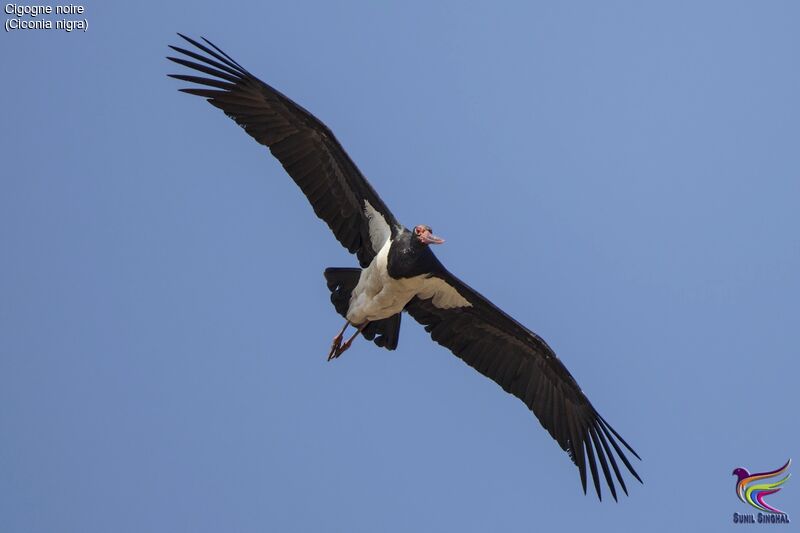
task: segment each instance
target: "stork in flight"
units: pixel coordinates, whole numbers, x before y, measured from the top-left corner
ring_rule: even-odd
[[[617,499],[614,477],[627,495],[627,488],[615,456],[640,483],[641,479],[622,450],[640,457],[594,408],[571,375],[546,342],[448,271],[436,257],[430,247],[445,242],[423,223],[410,230],[399,223],[327,127],[304,108],[253,75],[207,39],[204,44],[180,34],[194,49],[169,46],[181,56],[167,58],[204,76],[177,74],[169,76],[198,86],[180,90],[204,98],[239,124],[250,136],[270,150],[307,197],[316,215],[329,226],[337,240],[357,257],[361,268],[327,268],[324,273],[334,307],[347,321],[334,339],[327,359],[336,358],[349,348],[358,334],[391,351],[397,348],[402,311],[406,311],[430,333],[432,339],[524,402],[577,467],[585,494],[589,469],[598,498],[602,499],[598,463],[613,498]],[[348,325],[357,329],[347,341],[342,342]]]

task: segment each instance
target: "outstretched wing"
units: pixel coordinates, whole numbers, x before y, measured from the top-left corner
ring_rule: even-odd
[[[611,470],[625,493],[627,489],[615,457],[619,458],[631,474],[641,482],[619,443],[639,459],[636,453],[593,407],[572,376],[545,341],[509,316],[476,291],[443,268],[426,282],[426,289],[409,302],[406,309],[411,316],[425,327],[434,341],[449,349],[465,362],[500,385],[503,389],[521,399],[534,413],[542,425],[567,453],[578,468],[584,492],[586,491],[587,462],[598,497],[602,500],[598,462],[613,497],[617,497]]]
[[[275,89],[256,78],[212,43],[204,39],[208,46],[179,34],[198,50],[193,51],[175,46],[169,46],[184,57],[167,57],[172,61],[207,76],[172,74],[171,77],[196,84],[202,87],[181,89],[181,91],[206,98],[211,104],[221,109],[259,143],[267,146],[307,197],[318,217],[325,221],[341,244],[351,252],[356,254],[362,267],[366,267],[384,244],[400,227],[397,221],[327,127],[309,112]]]

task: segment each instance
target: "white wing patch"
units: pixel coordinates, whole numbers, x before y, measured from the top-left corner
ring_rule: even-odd
[[[376,253],[382,249],[384,245],[391,237],[391,228],[382,215],[366,200],[364,200],[364,212],[368,222],[370,240],[373,249]]]
[[[422,288],[416,295],[422,299],[432,299],[432,304],[436,307],[442,309],[448,309],[460,307],[470,307],[473,305],[467,300],[454,288],[443,280],[437,277],[431,277],[424,280]]]

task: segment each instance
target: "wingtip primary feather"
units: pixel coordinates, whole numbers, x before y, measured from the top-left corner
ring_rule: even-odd
[[[583,442],[585,442],[587,457],[591,472],[593,484],[594,484],[595,490],[599,500],[602,501],[602,497],[600,485],[598,469],[597,468],[596,461],[590,437]]]
[[[628,495],[626,484],[615,459],[614,454],[611,450],[607,441],[604,428],[596,422],[595,424],[595,428],[606,455],[610,462],[620,486],[625,494]]]
[[[615,485],[610,473],[608,465],[608,460],[605,454],[594,427],[590,425],[589,431],[594,447],[597,458],[599,462],[607,485],[614,500],[617,501],[617,497]]]
[[[624,438],[619,435],[616,431],[603,417],[598,414],[597,416],[600,421],[604,424],[635,457],[641,461],[642,459],[634,449],[628,444]]]
[[[182,38],[200,50],[208,54],[229,67],[241,75],[246,76],[250,75],[248,71],[242,67],[235,61],[231,59],[214,45],[204,38],[201,38],[210,44],[215,49],[220,51],[218,52],[189,37],[179,34]]]
[[[620,458],[623,462],[630,473],[643,485],[643,481],[631,464],[630,462],[617,443],[616,440],[609,435],[609,440]],[[598,419],[603,428],[611,432],[616,438],[620,440],[625,447],[638,459],[641,460],[639,456],[605,420],[598,414]]]
[[[223,51],[217,46],[205,37],[200,38],[212,47],[221,54],[241,69],[246,72],[246,70],[236,61]]]

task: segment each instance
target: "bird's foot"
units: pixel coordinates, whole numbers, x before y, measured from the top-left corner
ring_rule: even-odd
[[[366,322],[357,329],[357,330],[346,342],[342,343],[344,332],[349,322],[345,326],[333,340],[328,357],[328,361],[337,358],[350,347],[355,339],[363,330],[367,324]]]
[[[336,339],[334,339],[334,344],[328,357],[329,361],[333,359],[337,358],[348,349],[349,349],[353,342],[354,337],[342,344],[340,339],[338,339],[338,344]]]
[[[327,360],[330,361],[338,357],[344,350],[340,349],[342,348],[343,332],[337,335],[333,340]]]
[[[348,320],[339,332],[333,339],[329,354],[327,360],[329,361],[333,359],[338,357],[346,348],[342,349],[342,342],[345,330],[346,330],[349,324]]]

